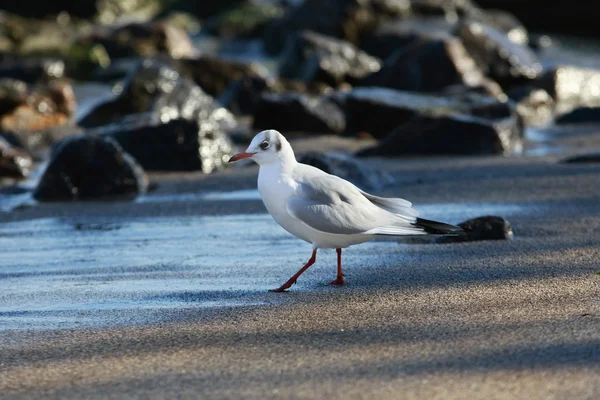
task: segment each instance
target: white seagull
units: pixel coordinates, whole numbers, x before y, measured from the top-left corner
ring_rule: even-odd
[[[250,158],[259,165],[258,190],[266,208],[278,224],[295,236],[311,244],[313,248],[312,256],[306,264],[282,286],[271,291],[282,292],[296,283],[297,278],[315,262],[317,249],[334,248],[337,252],[337,277],[330,285],[344,285],[341,257],[343,248],[368,241],[380,236],[406,236],[430,234],[455,235],[463,230],[459,227],[417,218],[418,214],[410,202],[403,199],[378,197],[365,192],[346,180],[324,172],[312,166],[297,162],[292,147],[283,135],[275,130],[266,130],[257,134],[246,150],[231,157],[229,163],[246,158]]]

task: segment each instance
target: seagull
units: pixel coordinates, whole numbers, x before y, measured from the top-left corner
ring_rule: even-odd
[[[281,133],[275,130],[265,130],[255,136],[246,150],[231,157],[229,163],[248,158],[260,165],[257,186],[265,207],[279,225],[294,236],[312,244],[312,256],[304,266],[286,282],[272,292],[283,292],[295,284],[300,275],[316,262],[317,249],[337,249],[337,278],[329,284],[336,286],[345,284],[342,268],[342,249],[371,240],[380,236],[407,236],[433,234],[440,235],[456,235],[462,232],[461,228],[443,223],[417,218],[418,213],[409,201],[398,198],[387,198],[375,196],[364,191],[348,181],[309,165],[297,162],[291,145]]]

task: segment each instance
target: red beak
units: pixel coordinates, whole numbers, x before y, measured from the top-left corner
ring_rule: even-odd
[[[237,154],[236,154],[229,159],[229,163],[237,161],[241,159],[249,158],[256,154],[255,152],[248,153],[246,152],[242,152]]]

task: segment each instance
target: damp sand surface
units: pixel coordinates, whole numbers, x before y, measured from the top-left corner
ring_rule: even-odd
[[[331,287],[326,284],[335,277],[335,251],[320,251],[316,263],[287,294],[268,293],[292,275],[310,257],[310,246],[286,233],[268,216],[256,192],[256,167],[235,168],[207,177],[196,174],[153,174],[157,189],[135,201],[39,204],[29,201],[0,213],[0,398],[341,398],[598,398],[600,389],[600,164],[560,164],[556,154],[521,157],[420,158],[397,160],[370,159],[366,164],[389,172],[396,181],[376,194],[409,198],[424,217],[453,223],[488,214],[505,216],[513,225],[515,240],[444,244],[388,239],[375,241],[343,251],[347,286]],[[330,148],[355,145],[329,139]]]

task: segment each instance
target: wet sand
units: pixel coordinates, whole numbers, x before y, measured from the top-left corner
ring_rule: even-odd
[[[317,262],[285,295],[266,292],[284,282],[310,255],[310,246],[288,235],[269,218],[254,191],[257,170],[252,166],[206,177],[195,174],[153,174],[159,188],[136,202],[33,205],[0,215],[0,398],[441,398],[570,398],[597,398],[600,394],[600,184],[600,164],[559,165],[559,155],[542,157],[369,160],[365,161],[392,174],[397,182],[378,193],[409,198],[424,217],[454,223],[484,214],[504,215],[513,225],[515,240],[441,244],[409,240],[379,240],[344,251],[347,286],[338,289],[325,285],[335,276],[335,252],[319,251]],[[599,138],[590,134],[573,151],[592,151]],[[355,141],[327,140],[327,148],[355,148]],[[324,142],[304,140],[296,148],[325,147]]]

